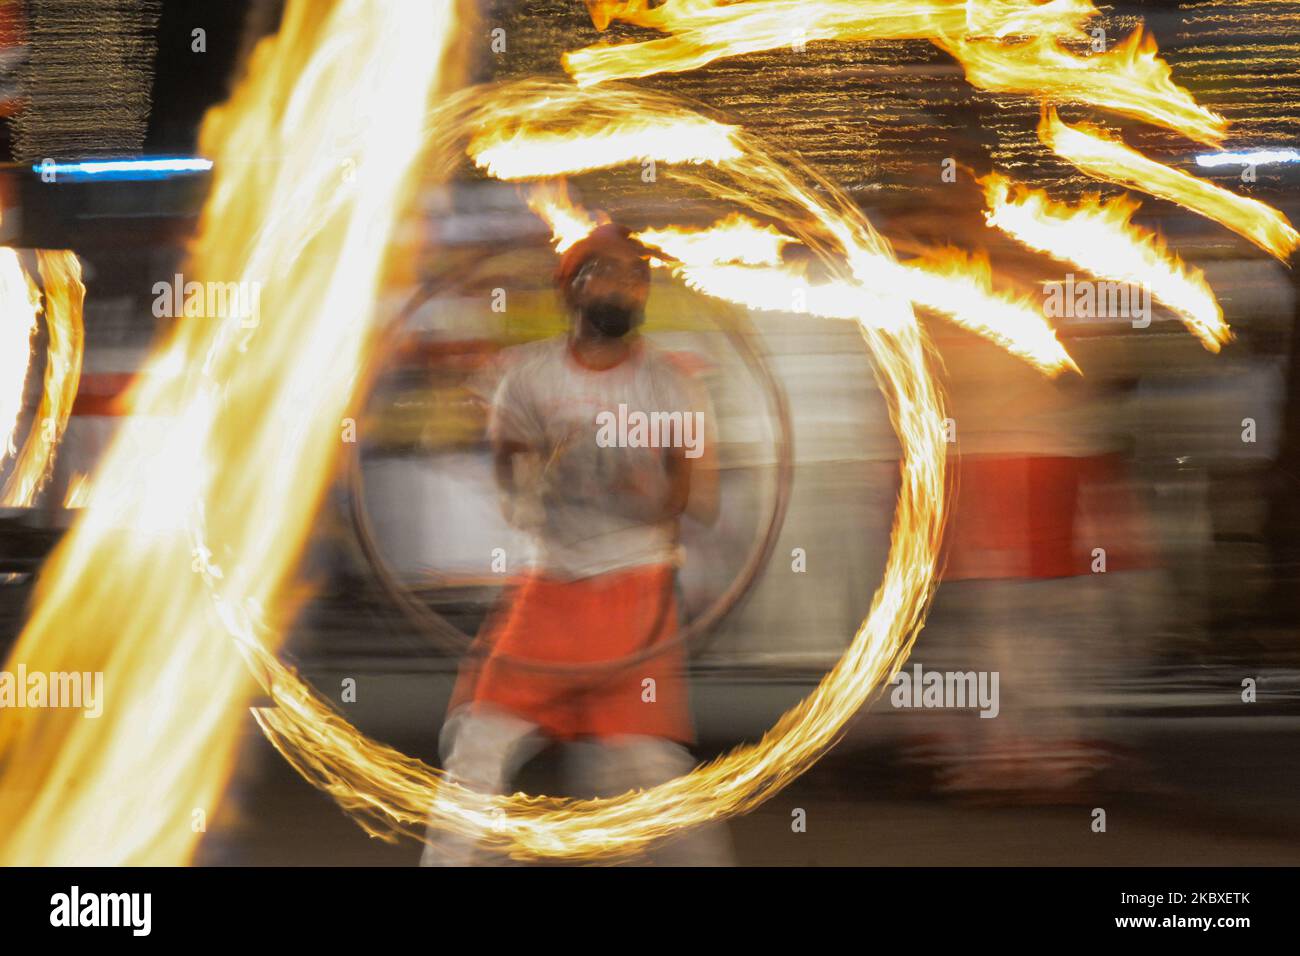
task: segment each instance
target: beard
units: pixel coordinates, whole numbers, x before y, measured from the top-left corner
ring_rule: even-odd
[[[617,300],[600,300],[584,306],[582,310],[582,318],[591,329],[606,338],[619,338],[624,336],[639,323],[642,316],[642,309]]]

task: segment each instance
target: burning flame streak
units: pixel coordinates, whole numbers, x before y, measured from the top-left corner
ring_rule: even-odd
[[[478,166],[496,178],[506,180],[549,178],[570,172],[613,167],[631,162],[700,163],[723,163],[741,157],[734,139],[737,129],[694,114],[684,113],[650,125],[638,118],[630,118],[613,128],[571,132],[529,132],[498,130],[474,138],[468,150]]]
[[[377,296],[384,249],[421,146],[427,97],[436,85],[454,20],[451,3],[395,4],[293,0],[286,9],[278,37],[261,43],[232,99],[206,117],[200,146],[215,162],[215,177],[188,272],[207,281],[263,281],[262,323],[251,332],[230,321],[184,321],[150,364],[133,410],[155,421],[138,452],[116,439],[94,478],[96,498],[43,569],[36,607],[12,654],[34,671],[105,671],[103,716],[93,721],[72,710],[0,711],[0,862],[7,864],[175,864],[187,861],[198,839],[193,813],[214,811],[229,768],[251,679],[214,608],[253,616],[276,597],[295,564],[339,452],[338,425],[367,354],[369,316]],[[193,548],[183,529],[190,525],[210,532],[220,553]],[[341,141],[354,148],[356,163],[347,177],[331,159]],[[158,511],[164,519],[156,534],[137,530]],[[177,518],[182,532],[165,530]]]
[[[1188,92],[1173,82],[1170,66],[1160,57],[1153,38],[1140,28],[1102,54],[1078,55],[1062,46],[1060,40],[1091,41],[1083,26],[1099,14],[1090,0],[1058,0],[1043,4],[1019,0],[989,2],[950,0],[889,0],[867,4],[850,0],[762,0],[727,4],[673,0],[650,10],[642,3],[588,3],[598,29],[615,18],[673,34],[667,38],[636,43],[592,46],[565,54],[563,65],[580,85],[695,69],[720,58],[789,46],[794,40],[868,40],[929,39],[960,62],[971,85],[993,92],[1032,95],[1051,101],[1089,104],[1177,131],[1197,141],[1217,146],[1226,134],[1227,120],[1198,104]],[[1029,38],[1004,43],[1003,38],[1015,35]]]
[[[91,487],[88,474],[78,473],[69,484],[63,503],[64,509],[80,509],[85,507],[89,504]]]
[[[562,180],[533,183],[524,195],[530,208],[552,228],[556,252],[562,253],[608,220],[607,216],[591,214],[575,205],[570,201],[565,184]]]
[[[50,474],[55,454],[66,428],[79,386],[84,346],[83,308],[85,289],[81,279],[81,265],[75,254],[66,250],[38,250],[37,256],[38,269],[44,289],[45,317],[48,333],[43,393],[32,426],[0,495],[0,505],[11,507],[28,507]]]
[[[1075,31],[1098,14],[1090,0],[1054,0],[1041,4],[1019,0],[877,0],[761,0],[726,4],[716,0],[673,0],[653,8],[635,0],[631,3],[588,2],[594,24],[602,30],[614,19],[671,33],[667,38],[614,45],[602,44],[568,52],[562,63],[579,85],[696,69],[722,58],[788,47],[797,41],[931,39],[943,36],[978,35],[992,37],[1050,32],[1063,34]]]
[[[864,255],[860,261],[871,277],[868,283],[841,281],[812,283],[793,266],[783,262],[782,250],[797,240],[736,212],[702,231],[671,227],[637,232],[636,239],[673,257],[672,269],[690,288],[759,311],[804,311],[821,317],[865,321],[861,304],[872,288],[887,288],[996,343],[1049,375],[1077,368],[1037,306],[1026,295],[1018,299],[993,289],[988,260],[968,257],[956,250],[938,251],[903,265],[886,255]],[[591,218],[572,204],[563,189],[530,196],[530,206],[550,225],[560,251],[586,234],[580,230]],[[869,321],[883,329],[897,314],[881,309]]]
[[[1054,110],[1047,110],[1039,127],[1039,136],[1044,145],[1091,177],[1129,187],[1172,202],[1222,224],[1283,261],[1300,245],[1300,236],[1283,214],[1265,203],[1235,194],[1214,184],[1150,159],[1125,144],[1117,136],[1099,128],[1083,124],[1072,126],[1063,122]]]
[[[1107,202],[1090,195],[1078,207],[1051,201],[1043,191],[1017,186],[1013,197],[1011,179],[995,173],[982,178],[988,208],[984,214],[988,223],[1010,235],[1028,247],[1065,260],[1104,279],[1141,284],[1150,289],[1153,296],[1174,310],[1209,351],[1216,352],[1231,336],[1220,307],[1201,270],[1186,267],[1158,235],[1134,225],[1131,221],[1140,204],[1125,194]]]
[[[22,408],[25,386],[31,355],[30,340],[36,329],[37,316],[40,310],[40,296],[13,248],[3,247],[0,251],[0,464],[16,451],[13,438]]]
[[[991,92],[1036,95],[1045,101],[1084,103],[1172,130],[1199,142],[1217,146],[1226,136],[1227,120],[1198,104],[1189,92],[1173,83],[1170,65],[1159,57],[1154,39],[1139,28],[1106,52],[1080,56],[1063,48],[1054,36],[1038,35],[1020,42],[1008,43],[960,38],[940,38],[935,43],[959,60],[971,85]]]
[[[636,236],[638,240],[677,259],[693,263],[762,265],[775,266],[783,263],[782,250],[795,241],[772,226],[761,224],[739,213],[733,213],[706,230],[692,230],[674,228],[641,230]],[[544,216],[555,230],[556,225],[549,216]]]

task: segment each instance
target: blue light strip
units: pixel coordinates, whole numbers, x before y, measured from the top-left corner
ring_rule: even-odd
[[[146,180],[166,178],[175,175],[210,171],[214,163],[209,159],[184,157],[110,160],[90,160],[72,163],[61,163],[45,162],[32,165],[32,169],[45,180],[52,176],[54,182],[98,180]]]
[[[1300,152],[1290,149],[1282,150],[1261,150],[1238,153],[1201,154],[1196,157],[1197,165],[1204,167],[1214,167],[1232,165],[1264,165],[1278,163],[1300,162]]]

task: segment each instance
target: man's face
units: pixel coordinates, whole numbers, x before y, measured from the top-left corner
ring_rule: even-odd
[[[641,321],[648,292],[645,263],[634,254],[602,253],[589,259],[581,266],[571,284],[570,298],[582,321],[595,333],[613,338],[625,335]]]

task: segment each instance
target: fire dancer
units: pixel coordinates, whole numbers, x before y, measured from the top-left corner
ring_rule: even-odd
[[[557,288],[572,318],[571,333],[517,348],[492,400],[489,422],[496,476],[508,521],[528,530],[534,551],[529,568],[485,627],[462,667],[440,740],[444,767],[453,781],[482,793],[505,793],[515,772],[551,739],[580,744],[588,789],[600,797],[654,786],[690,771],[695,764],[685,745],[693,740],[675,591],[679,520],[685,514],[711,525],[717,514],[717,479],[712,442],[689,426],[710,418],[707,399],[671,357],[644,340],[638,332],[650,288],[649,251],[614,224],[600,227],[563,254],[556,275]],[[655,853],[657,862],[720,864],[729,860],[725,834],[715,828],[676,838]],[[500,862],[500,857],[459,836],[430,830],[424,866]],[[655,434],[631,434],[627,421],[655,421]]]

